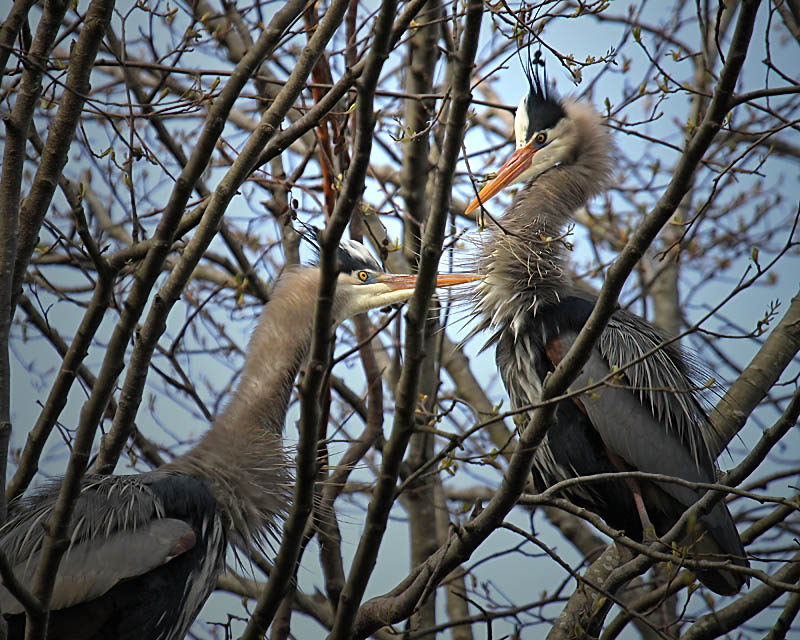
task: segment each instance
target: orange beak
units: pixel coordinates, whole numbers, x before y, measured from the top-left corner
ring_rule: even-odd
[[[526,170],[530,165],[533,157],[538,150],[531,145],[528,145],[516,150],[498,171],[494,179],[488,182],[481,190],[478,195],[470,204],[465,211],[465,215],[470,213],[486,203],[506,186],[514,182],[516,178]]]
[[[413,289],[416,285],[417,275],[411,274],[383,274],[378,277],[378,281],[388,286],[393,290]],[[482,279],[482,275],[475,273],[445,273],[437,275],[436,284],[437,287],[449,287],[467,283]]]

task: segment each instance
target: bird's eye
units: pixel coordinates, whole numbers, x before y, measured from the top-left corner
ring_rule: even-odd
[[[366,270],[362,270],[357,273],[357,278],[362,282],[366,282],[369,278],[369,274]]]
[[[534,142],[539,145],[543,144],[546,142],[547,138],[547,134],[543,132],[538,132],[534,137]]]

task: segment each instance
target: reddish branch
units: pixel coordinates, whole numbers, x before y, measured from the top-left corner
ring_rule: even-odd
[[[323,191],[326,207],[325,216],[327,220],[334,210],[336,198],[335,193],[335,175],[333,169],[333,155],[332,151],[329,124],[336,128],[329,112],[321,118],[316,126],[319,164],[322,174]],[[333,84],[333,79],[324,52],[312,70],[313,85],[311,85],[312,94],[315,103],[319,103],[327,90],[320,87],[324,85],[329,86]],[[315,7],[310,5],[303,14],[309,33],[319,24]]]
[[[48,527],[34,583],[34,593],[47,609],[60,559],[67,547],[66,530],[80,487],[80,482],[88,462],[96,429],[123,365],[125,352],[136,322],[142,311],[165,259],[171,248],[174,235],[195,181],[205,169],[225,122],[225,116],[262,59],[275,47],[283,32],[283,21],[288,23],[302,7],[302,1],[287,5],[277,13],[270,27],[265,30],[257,45],[248,52],[211,109],[192,156],[177,182],[155,233],[155,240],[143,263],[139,267],[134,284],[108,346],[101,370],[91,396],[83,407],[68,466]],[[162,308],[168,309],[177,297],[214,234],[207,227],[204,231],[201,227],[179,263],[173,270],[166,286],[178,283],[178,290],[169,291],[173,299],[156,297],[151,315],[157,315]],[[46,630],[46,618],[39,616],[28,625],[29,638],[43,637]],[[130,375],[146,375],[132,363]],[[210,218],[209,226],[219,222],[207,212],[203,222]],[[121,398],[120,406],[131,402],[131,398]],[[252,151],[251,167],[257,154]],[[274,131],[277,125],[271,125],[267,131]],[[149,362],[148,356],[143,366],[145,371]]]
[[[483,5],[479,2],[469,2],[460,45],[454,56],[452,79],[452,100],[442,153],[438,165],[430,216],[421,253],[417,290],[408,307],[405,341],[405,362],[398,386],[397,401],[392,434],[383,451],[383,463],[368,511],[365,526],[337,612],[336,619],[330,636],[331,640],[363,636],[383,625],[389,618],[373,621],[369,631],[362,629],[357,620],[360,604],[370,574],[374,568],[393,501],[395,487],[400,465],[413,429],[421,364],[423,357],[424,332],[429,300],[433,290],[433,278],[437,270],[449,207],[453,172],[461,147],[470,99],[470,79],[478,43]]]

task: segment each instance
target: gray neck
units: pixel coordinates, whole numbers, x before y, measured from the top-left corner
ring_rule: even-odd
[[[290,462],[282,444],[282,434],[293,383],[309,349],[313,321],[314,305],[308,303],[308,295],[316,293],[317,270],[298,269],[283,275],[272,295],[249,342],[245,367],[237,389],[230,402],[198,444],[190,451],[169,464],[166,469],[202,479],[214,495],[232,541],[242,546],[261,545],[265,534],[274,528],[277,518],[285,514],[291,492]]]
[[[565,268],[569,241],[564,235],[577,210],[586,204],[589,199],[604,189],[612,172],[613,143],[607,130],[589,106],[566,102],[565,107],[574,125],[574,148],[563,161],[531,179],[516,196],[511,206],[497,224],[491,227],[490,236],[481,251],[480,268],[487,276],[476,288],[478,299],[477,306],[483,321],[480,328],[499,328],[509,326],[517,333],[528,314],[535,314],[541,306],[558,302],[562,293],[571,289],[572,285]]]
[[[563,237],[573,213],[589,199],[574,191],[556,193],[553,187],[562,168],[556,167],[529,182],[517,195],[506,213],[490,231],[490,235],[481,252],[480,268],[487,276],[477,287],[479,310],[484,318],[483,328],[511,325],[517,332],[528,313],[535,314],[541,306],[558,302],[560,293],[572,285],[564,267],[569,238]]]

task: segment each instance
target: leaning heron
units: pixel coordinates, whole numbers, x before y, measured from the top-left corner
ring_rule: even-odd
[[[282,433],[293,382],[309,350],[320,271],[315,267],[289,268],[278,281],[249,342],[243,373],[232,399],[194,449],[157,470],[128,476],[86,476],[69,525],[69,547],[61,562],[52,595],[48,639],[182,640],[213,588],[224,565],[228,542],[246,551],[262,549],[287,508],[291,493],[290,460],[282,445]],[[360,243],[344,240],[338,252],[339,273],[333,309],[336,324],[361,312],[406,301],[413,293],[417,276],[384,273],[371,253]],[[50,517],[59,492],[60,481],[50,482],[11,505],[8,523],[0,531],[0,547],[24,587],[31,588],[43,545],[45,524]],[[23,607],[5,587],[0,587],[0,607],[9,622],[9,638],[23,638],[25,618]],[[437,286],[448,287],[477,279],[469,274],[438,274]]]
[[[561,361],[592,311],[596,299],[574,285],[567,272],[564,230],[579,208],[609,185],[614,165],[612,136],[596,112],[586,104],[556,97],[532,65],[527,75],[529,88],[515,114],[516,150],[465,211],[470,214],[511,183],[525,183],[503,216],[491,230],[480,254],[481,269],[487,277],[475,287],[479,328],[493,330],[497,364],[514,408],[539,403],[543,380]],[[665,334],[628,310],[615,310],[584,368],[570,388],[576,390],[603,379],[611,381],[598,389],[558,402],[553,424],[533,457],[533,477],[538,492],[569,478],[622,471],[640,471],[670,476],[697,483],[716,483],[715,457],[708,446],[714,435],[701,403],[690,360]],[[603,482],[574,484],[562,492],[565,498],[603,518],[608,525],[641,542],[649,531],[662,536],[705,491],[675,484],[628,478]],[[720,502],[699,519],[696,534],[687,542],[696,558],[726,560],[735,565],[748,567],[741,541],[726,505]],[[747,580],[742,572],[707,568],[694,571],[702,583],[718,594],[735,594]]]

